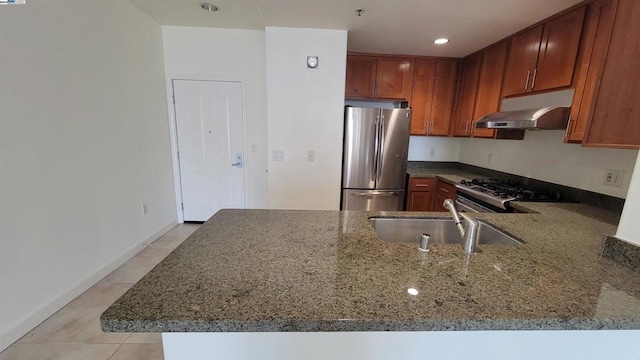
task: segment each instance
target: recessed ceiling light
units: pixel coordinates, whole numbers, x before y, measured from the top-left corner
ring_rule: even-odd
[[[218,8],[216,5],[209,3],[204,3],[200,4],[200,6],[201,8],[207,11],[213,12],[218,10]]]
[[[434,43],[440,45],[441,45],[445,44],[449,42],[449,39],[445,38],[440,38],[435,40],[434,39]]]

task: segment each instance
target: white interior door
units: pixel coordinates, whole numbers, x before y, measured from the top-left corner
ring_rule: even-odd
[[[205,221],[221,208],[244,208],[244,170],[242,114],[242,91],[241,84],[236,82],[173,80],[176,121],[184,221]]]

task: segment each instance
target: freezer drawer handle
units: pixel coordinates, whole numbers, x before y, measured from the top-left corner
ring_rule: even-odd
[[[363,197],[382,196],[386,196],[395,197],[399,196],[399,194],[395,192],[362,192],[360,193],[355,193],[351,195],[354,196]]]

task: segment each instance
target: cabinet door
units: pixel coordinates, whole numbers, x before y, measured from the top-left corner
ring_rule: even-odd
[[[508,47],[508,43],[504,42],[484,50],[483,59],[480,74],[474,116],[475,121],[485,115],[499,110],[501,103],[501,94],[504,71]],[[482,137],[493,138],[495,134],[495,129],[476,129],[474,126],[473,133],[473,137]]]
[[[433,198],[433,192],[429,191],[410,191],[407,208],[408,211],[431,211],[432,204]]]
[[[636,0],[619,0],[604,66],[595,101],[587,128],[584,144],[588,146],[635,149],[640,148],[640,104],[637,96],[640,92],[640,67],[637,62],[640,57],[640,43],[637,38],[640,33],[640,3]]]
[[[347,58],[345,96],[348,98],[370,98],[374,96],[374,86],[376,77],[378,57],[374,56],[352,55],[348,55]]]
[[[474,111],[480,71],[482,60],[482,53],[478,53],[464,59],[461,64],[460,79],[457,95],[452,136],[470,136],[474,119]]]
[[[595,100],[597,81],[601,77],[613,23],[614,9],[613,0],[602,0],[588,4],[584,30],[576,73],[575,90],[570,119],[565,137],[565,142],[582,143],[589,116],[591,104]]]
[[[432,211],[437,212],[449,212],[449,210],[444,207],[444,201],[449,197],[446,197],[438,193],[436,193],[433,198]]]
[[[453,106],[455,97],[456,81],[458,69],[458,62],[454,60],[437,60],[436,72],[434,85],[432,106],[431,115],[431,125],[429,135],[440,136],[445,136],[449,135],[452,120]]]
[[[412,88],[414,71],[414,58],[404,57],[390,57],[382,56],[378,58],[375,97],[379,98],[392,99],[410,100]]]
[[[508,61],[506,66],[503,91],[505,96],[517,95],[532,91],[533,74],[534,74],[540,48],[540,44],[543,33],[543,26],[539,26],[535,28],[511,39]]]
[[[436,71],[436,60],[426,59],[416,59],[415,66],[415,72],[413,89],[411,101],[412,112],[411,123],[411,135],[427,135],[427,126],[431,116],[433,93]]]
[[[586,9],[584,6],[575,10],[545,24],[537,63],[536,70],[532,79],[531,86],[533,91],[539,91],[571,86],[582,32]]]

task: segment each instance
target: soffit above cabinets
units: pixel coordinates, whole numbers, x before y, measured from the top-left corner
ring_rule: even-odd
[[[580,2],[580,0],[357,0],[218,0],[208,1],[218,6],[219,11],[212,13],[204,11],[199,6],[202,0],[129,0],[135,5],[162,25],[249,29],[262,29],[266,26],[349,30],[348,51],[360,52],[456,57],[465,56]],[[441,37],[452,39],[449,44],[443,46],[433,45],[433,40]],[[362,16],[357,16],[356,9],[363,9]]]

